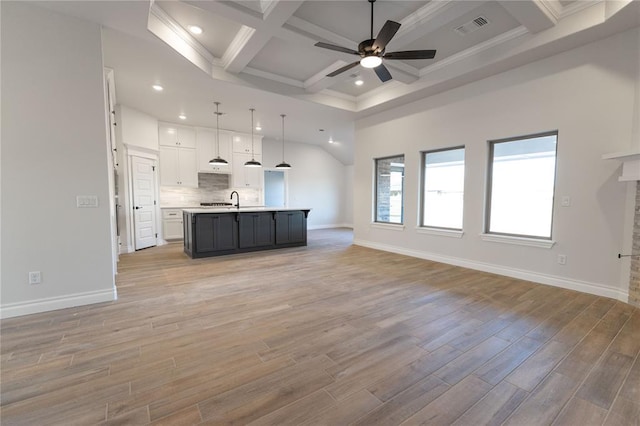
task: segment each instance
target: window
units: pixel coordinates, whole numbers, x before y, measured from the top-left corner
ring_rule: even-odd
[[[403,194],[404,172],[404,155],[375,159],[375,189],[376,193],[375,202],[375,222],[403,224]]]
[[[464,174],[464,160],[465,152],[464,147],[455,148],[423,153],[422,210],[422,217],[421,226],[462,230],[463,216]]]
[[[487,232],[525,237],[551,239],[553,204],[555,181],[557,133],[553,132],[510,139],[489,142],[490,158],[489,164],[488,207],[486,227]]]

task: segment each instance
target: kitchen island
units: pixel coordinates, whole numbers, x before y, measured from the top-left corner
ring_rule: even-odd
[[[230,208],[196,208],[183,210],[184,244],[184,252],[192,258],[198,258],[298,246],[307,246],[307,219],[310,209],[292,208],[247,207],[241,208]]]

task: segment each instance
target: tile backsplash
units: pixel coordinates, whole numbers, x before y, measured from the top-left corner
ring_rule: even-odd
[[[230,195],[234,188],[230,188],[230,182],[231,176],[227,174],[203,173],[198,173],[198,188],[188,188],[176,186],[160,186],[160,207],[198,207],[201,202],[231,202]],[[238,190],[240,197],[240,204],[249,205],[260,205],[260,190],[243,188]]]

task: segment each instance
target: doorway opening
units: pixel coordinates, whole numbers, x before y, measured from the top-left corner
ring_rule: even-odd
[[[266,207],[285,207],[288,205],[287,196],[287,185],[285,172],[281,170],[264,170],[264,202]]]

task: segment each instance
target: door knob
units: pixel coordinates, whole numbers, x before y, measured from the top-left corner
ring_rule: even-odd
[[[141,209],[143,208],[139,206],[135,206],[134,209],[139,210],[137,209]]]

